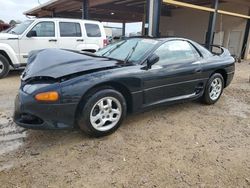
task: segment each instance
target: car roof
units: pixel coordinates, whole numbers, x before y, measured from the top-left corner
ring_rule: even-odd
[[[138,38],[147,39],[153,39],[158,41],[162,41],[177,40],[181,40],[192,41],[190,39],[179,37],[158,37],[144,36],[135,36],[133,37],[128,37],[128,39]]]
[[[51,20],[56,21],[79,21],[86,22],[99,23],[97,24],[102,23],[100,21],[92,20],[79,19],[69,18],[34,18],[29,20],[34,20],[49,21],[53,21]]]

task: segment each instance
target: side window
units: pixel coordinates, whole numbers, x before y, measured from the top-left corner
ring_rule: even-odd
[[[60,22],[59,24],[60,32],[60,36],[63,37],[80,37],[82,36],[80,24],[79,23],[67,22]]]
[[[196,61],[200,56],[198,52],[196,50],[192,45],[185,41],[179,41],[175,40],[177,41],[170,41],[165,43],[158,48],[155,52],[155,54],[159,56],[159,60],[157,63],[157,65],[164,65],[171,64],[184,63]]]
[[[202,56],[206,58],[209,57],[213,56],[213,54],[208,50],[204,47],[197,43],[193,41],[193,42],[200,52],[201,52]]]
[[[34,28],[30,31],[35,31],[36,33],[36,37],[54,37],[55,35],[55,26],[54,22],[41,22],[39,23],[33,27]]]
[[[99,25],[95,24],[85,24],[85,26],[88,38],[89,37],[101,37],[101,31],[99,27]]]

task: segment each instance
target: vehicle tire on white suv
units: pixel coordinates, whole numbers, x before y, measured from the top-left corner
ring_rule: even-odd
[[[9,62],[4,56],[0,54],[0,79],[6,77],[8,75],[10,68]]]

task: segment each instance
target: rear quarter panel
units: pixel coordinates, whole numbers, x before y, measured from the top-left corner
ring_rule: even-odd
[[[201,61],[203,76],[205,78],[209,78],[216,72],[223,72],[226,74],[225,87],[227,87],[231,82],[233,78],[235,70],[235,60],[233,57],[229,56],[216,56],[216,55],[209,58],[205,59]]]

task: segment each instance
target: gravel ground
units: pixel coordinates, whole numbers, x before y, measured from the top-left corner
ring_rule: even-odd
[[[14,72],[7,78],[0,81],[0,187],[94,187],[98,188],[109,187],[188,187],[250,187],[250,85],[249,81],[250,71],[250,66],[248,62],[237,64],[235,80],[225,91],[219,102],[213,106],[206,106],[196,102],[186,103],[160,108],[140,114],[129,116],[120,129],[114,134],[104,138],[97,139],[89,138],[79,131],[42,131],[26,130],[19,128],[13,123],[11,118],[13,107],[13,103],[19,84],[19,72]]]

